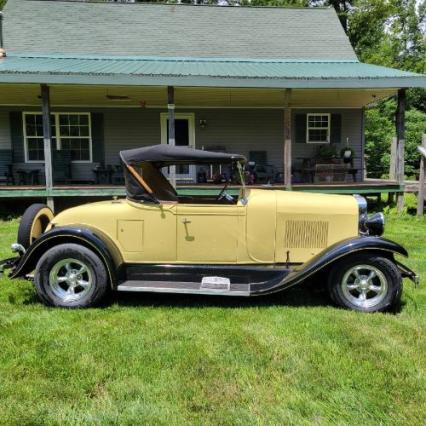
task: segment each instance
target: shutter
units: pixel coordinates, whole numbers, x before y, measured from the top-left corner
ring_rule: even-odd
[[[24,146],[23,125],[23,116],[22,112],[18,111],[14,111],[9,114],[10,126],[11,138],[13,162],[25,162]]]
[[[341,114],[331,114],[330,133],[330,143],[333,144],[340,144],[341,142]]]
[[[91,113],[91,123],[92,145],[92,150],[93,162],[104,163],[105,161],[104,138],[104,118],[102,113]]]
[[[298,143],[306,143],[306,128],[307,122],[306,124],[307,115],[305,114],[296,114],[295,117],[295,142]]]

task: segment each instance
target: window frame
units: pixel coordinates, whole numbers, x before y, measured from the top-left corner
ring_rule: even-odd
[[[51,112],[51,116],[54,116],[56,134],[51,137],[56,139],[56,149],[61,152],[62,148],[62,143],[60,133],[60,121],[59,119],[60,115],[71,115],[88,116],[88,136],[62,136],[62,139],[88,139],[89,143],[89,160],[72,160],[71,163],[82,164],[88,164],[93,163],[93,152],[92,133],[91,112],[65,112]],[[26,115],[42,115],[42,112],[34,111],[24,111],[22,115],[23,134],[24,142],[24,151],[25,163],[31,163],[44,164],[45,160],[29,160],[28,149],[28,138],[36,138],[44,141],[44,136],[28,136],[26,130]]]
[[[331,142],[331,113],[307,113],[306,118],[306,143],[309,144],[330,144]],[[327,128],[323,127],[310,127],[309,124],[309,117],[313,117],[311,116],[327,116],[328,120],[328,124]],[[317,129],[327,130],[327,141],[313,141],[309,140],[309,130],[319,130]]]

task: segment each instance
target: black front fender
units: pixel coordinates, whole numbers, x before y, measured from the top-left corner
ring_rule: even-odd
[[[94,251],[101,259],[107,269],[111,285],[114,287],[117,281],[116,272],[123,262],[121,254],[119,250],[110,238],[100,230],[83,225],[72,225],[74,226],[57,227],[45,233],[32,244],[21,258],[10,275],[11,279],[24,276],[34,270],[38,260],[48,249],[59,244],[71,243],[80,244]]]
[[[319,253],[307,262],[297,267],[282,280],[272,280],[267,285],[255,284],[251,286],[251,295],[259,295],[277,292],[288,288],[304,281],[316,273],[324,269],[338,260],[349,255],[362,252],[379,253],[386,257],[394,259],[392,255],[396,253],[408,257],[407,251],[400,245],[392,241],[383,238],[371,236],[361,236],[348,239],[338,242]]]

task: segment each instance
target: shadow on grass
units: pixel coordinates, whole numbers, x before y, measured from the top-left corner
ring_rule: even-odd
[[[161,293],[137,293],[113,292],[110,296],[100,308],[107,308],[113,304],[124,308],[129,307],[133,308],[138,307],[166,307],[189,308],[215,307],[220,308],[242,308],[283,306],[292,307],[337,307],[332,301],[323,285],[316,283],[308,283],[296,286],[278,293],[264,296],[254,297],[241,297],[210,295],[201,295]],[[27,305],[33,305],[42,304],[36,293],[34,288],[26,288],[21,290],[18,297],[12,294],[8,295],[9,303],[16,305],[20,304]],[[400,314],[406,304],[406,301],[401,301],[387,313],[394,314]]]
[[[145,306],[198,308],[205,307],[240,308],[278,306],[289,306],[298,307],[307,306],[311,307],[326,306],[333,306],[325,290],[308,288],[308,286],[298,286],[282,292],[266,296],[252,297],[239,297],[207,295],[171,294],[157,293],[114,293],[111,298],[111,302],[121,306],[141,307]]]

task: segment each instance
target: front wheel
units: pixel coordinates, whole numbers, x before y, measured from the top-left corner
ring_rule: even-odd
[[[82,308],[94,306],[100,303],[105,297],[109,290],[109,282],[107,272],[105,267],[101,260],[94,252],[83,246],[69,243],[71,244],[61,244],[50,249],[42,256],[37,264],[35,274],[35,283],[38,295],[43,302],[48,305],[70,308]]]
[[[330,295],[334,302],[340,306],[351,309],[366,312],[373,312],[389,310],[399,302],[402,290],[402,279],[399,270],[391,260],[377,255],[362,254],[354,256],[351,256],[333,265],[329,277],[328,287]]]

